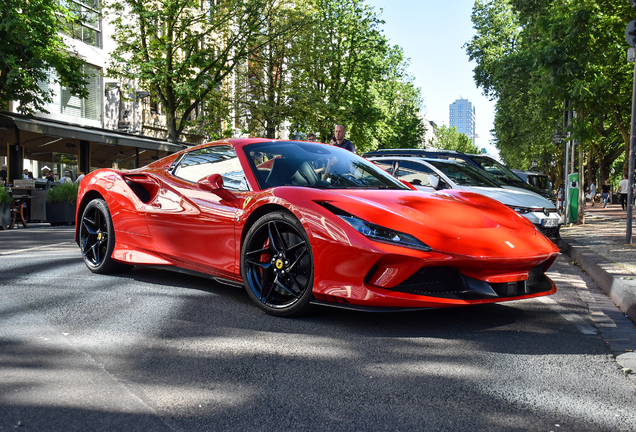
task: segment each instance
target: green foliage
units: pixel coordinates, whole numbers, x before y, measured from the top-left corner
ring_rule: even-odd
[[[150,2],[135,0],[114,0],[106,2],[115,29],[114,38],[117,45],[112,55],[107,74],[122,80],[137,81],[140,87],[151,89],[154,100],[159,101],[165,111],[169,141],[177,142],[185,129],[195,126],[203,130],[213,130],[223,136],[224,123],[229,115],[228,101],[234,96],[228,79],[238,66],[242,64],[268,40],[258,37],[271,16],[276,0],[239,0],[212,2],[201,2],[197,0],[161,0]],[[284,29],[279,33],[270,36],[283,37],[288,29]]]
[[[429,140],[429,145],[434,148],[444,150],[453,150],[468,153],[481,153],[481,151],[472,141],[467,135],[459,132],[455,126],[449,127],[442,125],[435,130],[433,139]]]
[[[485,93],[497,101],[495,129],[496,144],[504,161],[512,166],[527,167],[533,158],[555,157],[558,163],[552,175],[561,176],[562,148],[556,149],[550,140],[557,124],[562,123],[564,103],[567,99],[578,116],[567,130],[583,146],[584,152],[597,160],[602,179],[606,179],[608,167],[622,152],[629,142],[628,124],[631,95],[632,66],[625,61],[624,28],[634,11],[627,2],[620,0],[591,0],[571,1],[535,0],[475,0],[472,19],[477,33],[466,46],[470,59],[476,61],[475,80]]]
[[[299,34],[310,26],[311,18],[307,8],[300,7],[292,2],[279,2],[274,6],[273,13],[269,15],[266,24],[255,37],[255,45],[259,47],[253,51],[246,65],[242,65],[238,69],[236,109],[243,118],[249,134],[256,136],[264,134],[268,138],[275,138],[281,130],[283,124],[293,113],[296,105],[292,103],[292,85],[295,75],[295,71],[292,66],[294,60],[298,58],[298,42]],[[276,37],[281,34],[286,34],[286,37]]]
[[[401,48],[394,46],[389,50],[388,55],[383,61],[385,68],[383,76],[374,79],[370,94],[374,96],[375,106],[380,115],[376,123],[370,125],[374,138],[377,142],[379,148],[417,148],[422,147],[426,129],[423,119],[420,114],[423,108],[423,99],[420,93],[420,89],[415,87],[412,82],[412,78],[405,73],[408,63],[404,60]]]
[[[400,48],[390,45],[380,30],[382,21],[363,0],[313,0],[307,2],[297,1],[298,5],[307,5],[305,19],[310,24],[293,40],[296,44],[295,56],[290,59],[291,80],[290,85],[290,99],[294,107],[290,117],[294,129],[309,132],[317,132],[320,140],[326,141],[333,133],[335,124],[347,125],[348,135],[360,153],[379,147],[415,147],[420,146],[425,127],[418,115],[422,105],[422,97],[405,72],[406,65]]]
[[[0,187],[0,204],[6,204],[11,203],[12,199],[10,195],[6,189],[4,187]]]
[[[47,195],[46,199],[48,203],[59,202],[65,202],[74,203],[77,201],[78,189],[79,185],[76,183],[70,182],[66,182],[55,186],[51,188],[47,191]]]
[[[406,64],[401,49],[390,45],[380,30],[381,20],[363,0],[243,0],[204,2],[197,0],[160,0],[153,2],[134,0],[108,0],[106,5],[114,26],[116,46],[108,70],[109,75],[151,90],[152,98],[160,104],[165,112],[169,140],[177,142],[185,131],[194,129],[211,138],[224,137],[241,129],[254,136],[277,137],[286,122],[300,135],[314,131],[323,142],[332,136],[335,124],[347,124],[348,136],[361,151],[382,147],[420,147],[425,128],[419,112],[422,108],[422,96],[405,72]]]
[[[87,81],[82,71],[83,61],[73,52],[69,52],[59,33],[65,29],[65,23],[75,20],[64,7],[60,6],[58,0],[5,0],[0,3],[0,102],[4,105],[13,100],[19,101],[18,111],[24,114],[33,114],[37,112],[47,112],[44,105],[52,101],[52,92],[42,90],[37,83],[48,80],[47,70],[53,69],[56,73],[56,80],[80,98],[89,95],[86,89]]]

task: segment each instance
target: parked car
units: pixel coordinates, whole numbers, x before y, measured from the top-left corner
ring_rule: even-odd
[[[465,190],[482,194],[490,197],[502,203],[528,219],[541,232],[549,238],[554,239],[559,238],[559,233],[563,220],[559,215],[555,206],[545,198],[533,192],[505,185],[483,171],[464,163],[441,159],[433,159],[409,157],[371,157],[370,160],[397,178],[408,182],[419,190],[431,192],[438,190]]]
[[[432,158],[450,160],[468,163],[493,175],[507,185],[537,193],[543,196],[556,205],[556,198],[554,194],[551,190],[545,190],[532,186],[521,179],[507,167],[491,157],[483,154],[470,154],[449,150],[417,149],[379,149],[375,151],[366,153],[362,156],[366,158],[385,156],[416,157]]]
[[[511,171],[517,175],[521,179],[530,185],[542,190],[546,193],[553,193],[551,184],[548,175],[543,173],[539,173],[534,171],[527,171],[512,169]]]
[[[305,312],[312,304],[371,311],[448,307],[508,301],[553,294],[557,288],[545,274],[558,255],[558,248],[516,212],[482,195],[460,190],[424,194],[405,184],[372,163],[344,149],[323,144],[251,138],[223,140],[186,149],[135,170],[100,169],[89,174],[81,181],[78,198],[76,239],[88,269],[96,273],[121,272],[139,264],[201,274],[234,286],[245,286],[247,294],[257,307],[274,316],[293,316]]]

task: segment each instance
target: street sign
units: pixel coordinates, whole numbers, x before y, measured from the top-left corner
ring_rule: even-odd
[[[627,26],[625,32],[625,38],[629,46],[636,47],[636,20],[632,20]]]

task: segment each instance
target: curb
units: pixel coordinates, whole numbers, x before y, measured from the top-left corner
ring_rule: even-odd
[[[571,243],[564,239],[561,239],[559,245],[562,253],[568,256],[573,260],[579,263],[581,267],[603,290],[624,313],[630,320],[635,321],[636,317],[636,276],[631,273],[624,272],[613,262],[597,254],[587,247]]]

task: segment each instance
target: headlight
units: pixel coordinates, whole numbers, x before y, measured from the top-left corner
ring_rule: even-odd
[[[530,208],[515,206],[508,206],[516,212],[521,214],[525,214],[535,212],[543,212],[543,208]]]
[[[515,206],[508,206],[516,212],[521,214],[534,213],[542,213],[548,216],[553,213],[557,213],[556,208],[530,208]]]
[[[350,214],[345,215],[337,214],[341,219],[346,222],[360,233],[373,241],[392,244],[428,252],[432,251],[432,248],[411,235],[383,227],[366,221]]]

